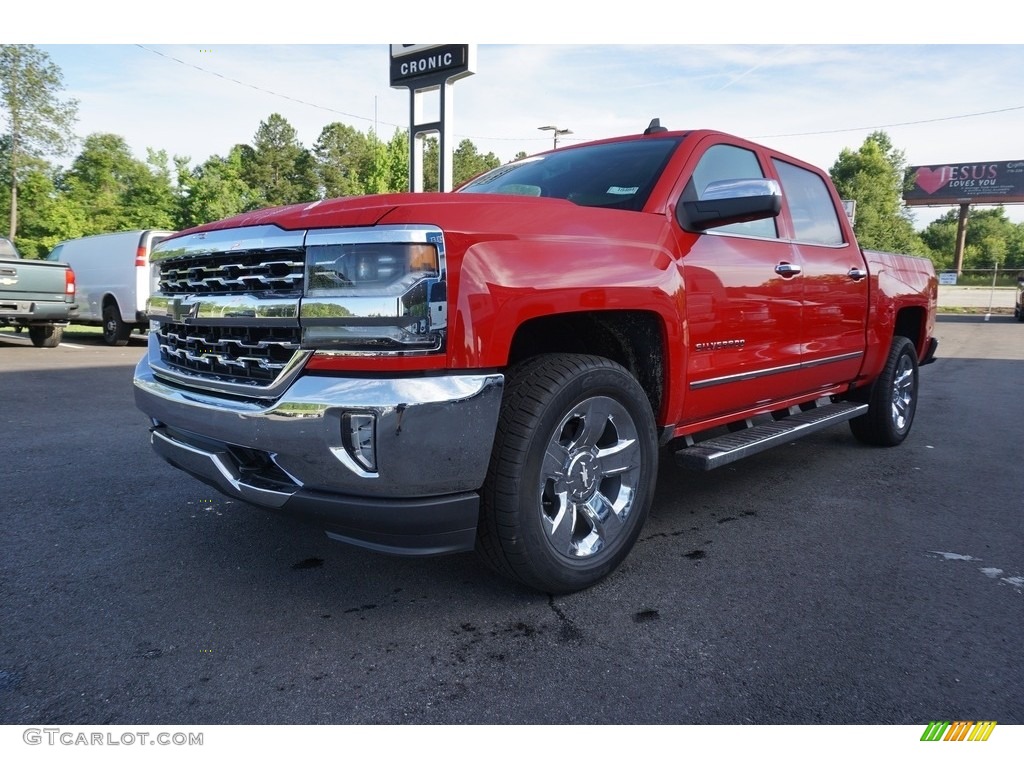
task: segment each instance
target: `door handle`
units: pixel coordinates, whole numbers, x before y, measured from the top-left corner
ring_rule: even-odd
[[[851,268],[848,273],[848,277],[855,281],[859,281],[867,277],[867,272],[859,268]]]
[[[775,272],[781,276],[788,278],[798,275],[802,272],[802,268],[798,265],[787,263],[781,263],[775,267]]]

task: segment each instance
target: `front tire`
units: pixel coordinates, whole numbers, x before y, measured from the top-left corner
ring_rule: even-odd
[[[657,439],[651,404],[638,382],[624,368],[607,359],[586,355],[541,355],[516,366],[507,376],[496,438],[482,495],[477,552],[496,571],[546,593],[566,593],[593,586],[617,567],[636,542],[652,501],[657,467]]]
[[[918,390],[918,364],[916,348],[910,340],[904,337],[894,337],[887,360],[882,372],[871,388],[867,400],[869,407],[868,413],[849,422],[852,433],[859,440],[867,444],[881,446],[894,446],[900,444],[910,432],[916,410]]]
[[[124,322],[120,316],[120,312],[116,304],[109,304],[103,308],[103,339],[105,344],[112,346],[123,346],[127,344],[131,333],[132,327]]]

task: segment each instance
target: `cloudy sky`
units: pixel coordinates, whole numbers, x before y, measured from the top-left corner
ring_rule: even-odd
[[[644,15],[589,20],[592,29],[580,28],[577,7],[531,3],[494,7],[477,29],[440,26],[437,5],[427,25],[402,25],[402,3],[381,4],[394,12],[386,29],[379,17],[361,22],[335,5],[303,4],[300,16],[275,17],[251,28],[236,17],[209,17],[182,1],[179,14],[146,25],[135,16],[120,16],[96,35],[82,33],[74,15],[58,15],[56,28],[29,17],[22,20],[16,35],[43,48],[63,71],[67,93],[80,101],[77,133],[110,132],[122,135],[140,158],[148,146],[200,162],[252,138],[260,122],[276,111],[286,117],[309,148],[326,124],[337,121],[388,138],[409,123],[409,91],[388,87],[388,43],[359,44],[364,35],[470,41],[476,36],[500,41],[477,46],[477,72],[454,87],[454,130],[456,142],[466,138],[503,161],[551,147],[551,136],[537,127],[552,124],[572,130],[565,143],[640,132],[654,116],[669,128],[716,128],[762,142],[828,169],[844,147],[857,148],[872,130],[885,130],[912,166],[1024,159],[1024,43],[964,38],[951,23],[924,25],[913,15],[901,17],[874,0],[854,6],[797,2],[773,7],[807,9],[801,27],[783,34],[740,12],[744,4],[729,4],[729,19],[721,19],[720,5],[697,14],[656,13],[657,5],[636,6]],[[485,5],[454,3],[453,17],[465,21]],[[583,42],[606,39],[621,26],[617,39],[650,39],[643,43]],[[892,40],[879,33],[872,11],[883,15]],[[1024,204],[1006,209],[1014,221],[1024,221]],[[500,42],[508,34],[551,42]],[[945,209],[923,209],[919,224],[943,213]],[[224,42],[174,42],[207,36]],[[426,96],[429,112],[437,97]]]

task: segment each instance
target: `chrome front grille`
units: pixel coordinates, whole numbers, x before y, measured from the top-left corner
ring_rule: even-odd
[[[269,386],[287,366],[300,346],[300,331],[298,327],[260,326],[208,326],[162,322],[154,332],[162,361],[177,370],[204,377],[210,377],[248,385]]]
[[[154,250],[151,259],[157,272],[155,289],[147,304],[152,330],[150,354],[152,368],[166,377],[197,388],[243,396],[272,397],[303,361],[298,313],[305,277],[305,232],[287,231],[272,225],[257,226],[196,233],[164,240]]]
[[[253,250],[242,252],[218,253],[181,259],[168,259],[160,263],[159,292],[163,294],[224,294],[247,293],[300,293],[303,287],[305,257],[303,249],[282,249],[278,250]]]
[[[203,230],[168,238],[152,251],[154,290],[146,304],[151,327],[149,358],[152,370],[161,378],[189,388],[234,396],[270,400],[278,398],[299,375],[316,348],[331,350],[331,354],[428,354],[443,351],[447,325],[444,242],[440,229],[423,225],[287,230],[272,224],[256,224],[225,229]]]

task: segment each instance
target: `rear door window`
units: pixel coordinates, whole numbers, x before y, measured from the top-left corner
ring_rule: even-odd
[[[844,240],[836,209],[833,204],[832,197],[823,179],[816,173],[777,159],[773,159],[791,216],[795,241],[821,245],[842,245]]]

